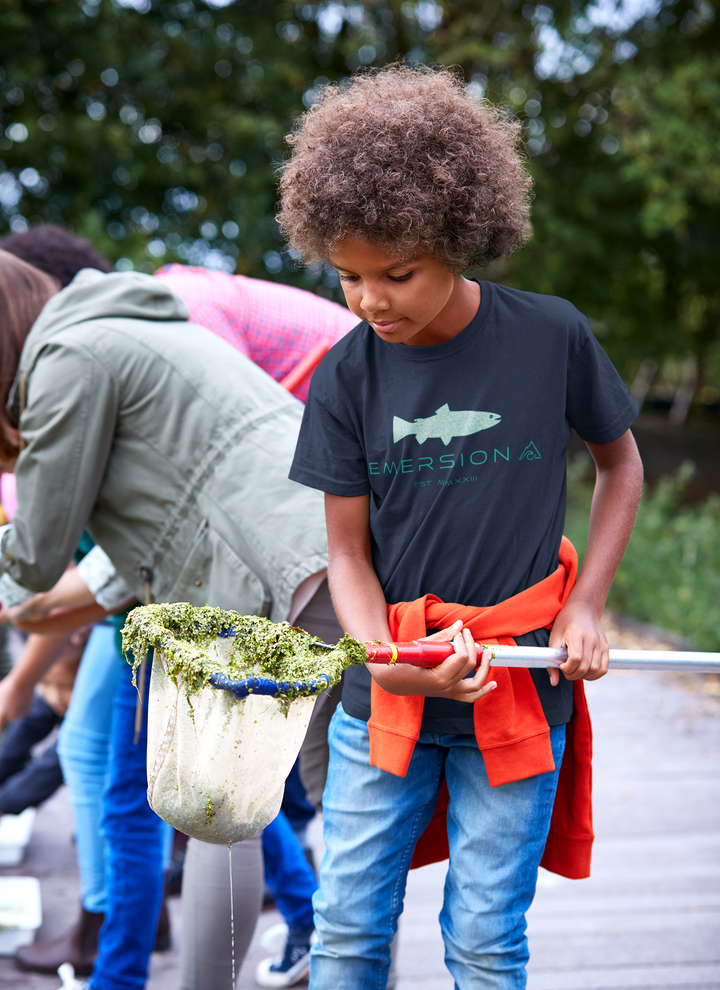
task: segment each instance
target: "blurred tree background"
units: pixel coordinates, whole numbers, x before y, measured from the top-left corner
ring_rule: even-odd
[[[117,266],[151,270],[165,261],[181,260],[299,284],[332,295],[337,291],[332,271],[300,271],[286,251],[275,226],[275,168],[284,156],[283,136],[324,85],[362,66],[381,65],[397,57],[459,66],[472,92],[504,106],[523,121],[524,142],[536,186],[533,244],[487,274],[523,288],[566,296],[588,315],[594,330],[628,381],[644,363],[677,360],[677,373],[699,376],[697,394],[712,405],[718,398],[720,303],[720,159],[720,37],[715,6],[708,0],[633,0],[523,4],[521,0],[478,0],[279,3],[250,0],[62,0],[5,0],[2,6],[0,193],[3,226],[16,230],[40,221],[62,222],[91,239]]]
[[[150,271],[168,261],[181,261],[292,283],[340,299],[336,275],[330,268],[300,269],[285,247],[275,225],[276,169],[285,154],[284,136],[326,83],[341,81],[361,66],[380,66],[395,59],[457,66],[474,96],[491,100],[522,121],[523,141],[536,189],[533,242],[521,252],[491,267],[484,276],[526,289],[568,297],[580,309],[639,399],[666,402],[662,424],[636,427],[643,458],[652,465],[652,430],[668,444],[694,401],[693,419],[706,433],[684,434],[668,462],[658,453],[655,477],[692,456],[707,476],[692,498],[720,489],[717,431],[720,391],[720,26],[712,0],[558,0],[557,4],[502,0],[323,0],[319,3],[280,3],[252,0],[6,0],[0,6],[0,234],[41,222],[58,222],[91,239],[118,268]],[[695,596],[706,620],[697,638],[720,646],[716,602],[720,523],[717,498],[694,510],[680,510],[678,499],[693,488],[686,472],[646,503],[613,593],[618,607],[649,620],[659,606],[667,623],[692,637],[699,628],[688,603]],[[569,531],[588,516],[582,470],[571,472]]]

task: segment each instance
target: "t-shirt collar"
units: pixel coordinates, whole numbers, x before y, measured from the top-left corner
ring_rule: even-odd
[[[393,343],[376,338],[381,346],[392,349],[393,353],[404,360],[424,362],[435,360],[455,354],[471,343],[486,323],[492,300],[492,283],[476,279],[472,279],[481,286],[481,300],[479,308],[472,320],[461,332],[451,339],[438,344],[426,346],[411,346],[401,343]]]

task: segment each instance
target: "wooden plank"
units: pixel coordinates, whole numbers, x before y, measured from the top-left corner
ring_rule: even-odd
[[[598,836],[591,879],[572,882],[541,870],[536,898],[529,914],[530,961],[528,990],[718,990],[720,981],[720,703],[702,692],[688,692],[677,679],[664,674],[616,673],[587,686],[595,732],[595,828]],[[401,933],[398,990],[452,990],[452,981],[443,964],[443,948],[437,918],[441,903],[444,869],[435,865],[410,876]]]
[[[528,917],[531,951],[528,990],[718,990],[720,983],[720,699],[684,688],[679,680],[664,674],[615,673],[587,687],[595,729],[595,816],[597,839],[592,879],[574,882],[541,871],[536,898]],[[438,920],[445,869],[441,863],[410,873],[401,927],[398,990],[452,990],[453,982],[445,968]],[[70,811],[64,791],[40,810],[27,863],[17,871],[41,877],[45,917],[43,934],[53,938],[73,920],[78,903]],[[179,901],[172,899],[174,952],[154,956],[148,990],[176,990],[178,978]],[[276,912],[264,913],[238,982],[238,990],[254,989],[254,965],[268,953],[259,944],[260,933],[280,919]],[[11,960],[0,960],[0,986],[21,990],[51,988],[60,981],[17,972]],[[311,824],[316,857],[323,851],[319,822]]]

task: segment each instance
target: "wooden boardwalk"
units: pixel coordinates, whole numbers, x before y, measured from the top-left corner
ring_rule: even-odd
[[[720,697],[706,690],[714,685],[700,675],[688,675],[684,680],[672,674],[613,673],[588,688],[595,733],[595,824],[597,837],[592,878],[585,881],[567,881],[542,871],[536,899],[529,915],[531,954],[528,990],[718,990],[720,986]],[[411,873],[401,931],[398,990],[452,990],[452,982],[443,964],[443,950],[437,922],[445,867],[439,864]],[[41,877],[45,918],[42,934],[51,937],[65,928],[77,909],[77,883],[67,798],[61,792],[39,812],[27,861],[22,868],[10,872]],[[20,974],[9,960],[0,959],[0,987],[16,990],[57,990],[59,979]],[[155,955],[148,990],[178,990],[177,952]],[[237,984],[240,990],[254,988],[254,966],[265,953],[258,942],[262,932],[280,919],[275,912],[264,914]],[[175,945],[180,939],[178,900],[172,902]],[[320,832],[316,825],[313,833],[319,852]]]
[[[596,844],[591,879],[572,882],[541,870],[536,899],[529,914],[530,962],[528,990],[718,990],[720,986],[720,699],[690,690],[669,675],[629,672],[613,673],[588,688],[595,733],[594,783]],[[436,921],[444,871],[439,865],[411,874],[402,929],[398,990],[452,990],[452,983],[442,963],[442,945]],[[699,674],[695,686],[703,686]]]

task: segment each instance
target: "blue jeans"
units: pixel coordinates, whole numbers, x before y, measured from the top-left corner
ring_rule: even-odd
[[[307,793],[300,776],[299,766],[301,761],[297,758],[286,780],[281,809],[292,828],[302,848],[307,848],[307,827],[311,820],[315,817],[316,809],[307,799]]]
[[[103,827],[108,850],[108,902],[105,922],[101,930],[99,952],[90,982],[91,990],[142,990],[147,980],[150,955],[154,945],[163,892],[164,842],[166,830],[162,821],[150,808],[146,795],[147,701],[150,681],[149,672],[146,681],[143,727],[137,745],[133,741],[137,693],[131,682],[132,671],[127,663],[122,671],[116,696],[112,722],[109,784],[105,794]]]
[[[262,846],[266,884],[275,898],[277,907],[291,930],[303,930],[313,925],[312,897],[317,887],[315,877],[303,851],[285,814],[281,810],[278,815],[262,832]]]
[[[421,733],[405,779],[370,766],[367,723],[347,715],[339,705],[329,727],[330,761],[323,805],[326,852],[320,870],[320,887],[313,900],[318,941],[311,955],[310,990],[383,990],[390,962],[390,945],[402,910],[407,874],[416,841],[432,817],[444,775],[449,789],[448,830],[450,857],[440,921],[445,947],[445,961],[458,990],[524,990],[526,983],[527,944],[525,914],[533,899],[539,863],[547,837],[565,739],[565,726],[550,729],[556,771],[490,789],[482,756],[473,736]]]
[[[95,913],[104,913],[107,909],[106,862],[105,840],[101,830],[104,791],[107,785],[110,747],[110,732],[115,695],[125,663],[117,651],[115,627],[102,622],[94,627],[85,649],[75,682],[69,708],[60,730],[58,752],[65,782],[69,785],[76,827],[76,848],[81,884],[81,901],[86,910]]]

